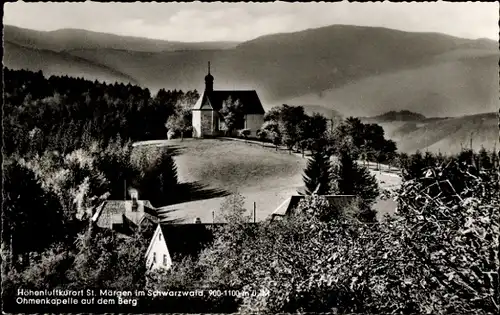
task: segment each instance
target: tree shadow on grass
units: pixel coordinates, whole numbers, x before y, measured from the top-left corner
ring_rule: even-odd
[[[168,213],[180,210],[181,209],[168,209],[170,210],[163,211],[159,211],[158,217],[159,221],[159,223],[164,224],[177,224],[181,223],[185,221],[185,219],[180,217],[174,218],[170,217],[168,214]]]
[[[171,219],[167,218],[163,218],[158,222],[161,224],[180,224],[185,222],[186,221],[185,218],[179,218]]]
[[[156,214],[161,224],[175,224],[180,223],[184,220],[181,218],[171,218],[170,215],[174,212],[180,210],[180,209],[168,207],[164,207],[166,208],[157,208],[156,210]]]
[[[170,146],[165,146],[164,148],[168,154],[172,157],[174,157],[182,154],[183,152],[186,148],[185,146],[177,145],[172,145]]]
[[[176,195],[173,203],[181,203],[195,201],[210,199],[229,196],[231,193],[223,189],[207,187],[209,186],[198,181],[194,181],[196,182],[182,183],[178,184],[176,188]]]
[[[148,144],[146,145],[137,146],[136,149],[137,150],[155,149],[160,151],[165,152],[171,156],[174,157],[182,154],[186,148],[187,147],[180,144],[178,145],[169,145]]]

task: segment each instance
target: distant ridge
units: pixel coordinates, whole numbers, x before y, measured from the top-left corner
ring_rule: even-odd
[[[160,89],[202,90],[207,61],[212,61],[216,89],[256,89],[265,108],[282,104],[311,104],[329,111],[334,110],[345,116],[370,117],[393,111],[407,110],[429,117],[461,116],[494,111],[498,109],[498,62],[500,55],[497,42],[481,39],[477,40],[465,39],[437,33],[414,33],[384,28],[346,25],[332,25],[298,32],[265,35],[246,42],[226,44],[202,43],[183,43],[153,40],[68,29],[51,32],[41,32],[5,26],[5,42],[16,44],[4,46],[4,65],[13,69],[26,68],[35,71],[42,70],[47,74],[63,74],[114,81],[133,82],[154,92]]]
[[[67,75],[73,77],[82,77],[86,79],[92,80],[96,79],[110,83],[119,82],[130,83],[136,85],[140,85],[134,78],[111,67],[103,65],[63,52],[58,53],[50,50],[26,48],[6,40],[4,42],[4,54],[3,59],[4,65],[13,70],[26,69],[35,71],[32,69],[41,70],[45,76],[56,75]]]
[[[303,107],[305,112],[309,115],[311,115],[315,113],[318,113],[324,116],[325,118],[334,120],[342,118],[342,114],[337,111],[337,110],[325,107],[320,105],[304,104],[290,104],[288,105],[295,106],[301,106]]]
[[[381,122],[382,121],[419,121],[427,119],[424,115],[406,110],[402,110],[400,111],[391,111],[384,113],[384,114],[372,117],[364,117],[361,119],[368,120],[372,120]]]
[[[8,25],[4,25],[4,37],[9,39],[9,41],[24,47],[51,50],[58,52],[66,50],[83,49],[113,49],[134,51],[155,52],[183,50],[224,49],[235,47],[239,42],[222,41],[206,42],[190,42],[170,41],[131,36],[127,36],[69,28],[50,31],[39,31]]]

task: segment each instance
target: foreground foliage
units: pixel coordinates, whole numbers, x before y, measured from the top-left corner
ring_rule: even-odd
[[[238,302],[240,312],[248,313],[305,312],[431,314],[493,314],[499,311],[498,288],[500,217],[499,213],[500,205],[498,174],[492,170],[479,170],[479,177],[471,173],[467,165],[455,166],[454,171],[461,172],[464,189],[460,190],[450,187],[447,170],[452,164],[444,164],[430,169],[421,177],[406,181],[395,196],[398,202],[398,214],[378,223],[363,223],[354,215],[359,209],[346,208],[336,212],[322,196],[311,196],[299,205],[297,214],[286,220],[253,225],[236,220],[221,231],[213,246],[204,252],[197,263],[191,263],[188,274],[196,276],[191,284],[229,288],[258,293],[233,298]]]
[[[404,220],[400,223],[390,225],[395,238],[400,238],[405,246],[408,259],[412,258],[418,262],[420,271],[427,276],[416,275],[413,284],[419,283],[433,289],[432,295],[418,291],[420,296],[419,303],[420,307],[428,312],[471,313],[481,311],[491,313],[499,310],[499,273],[500,263],[499,258],[500,214],[500,184],[498,174],[494,170],[480,168],[475,171],[468,165],[461,165],[456,161],[451,163],[428,169],[424,176],[405,182],[397,198],[399,202],[398,215]],[[453,168],[457,176],[461,177],[461,187],[454,187],[447,172]]]
[[[131,290],[144,288],[145,282],[145,267],[143,261],[144,254],[148,244],[147,239],[150,232],[144,230],[145,235],[139,233],[128,238],[124,238],[110,231],[96,231],[88,230],[79,234],[76,243],[67,244],[61,243],[56,243],[38,255],[33,258],[29,267],[21,270],[12,270],[4,274],[2,283],[4,304],[7,307],[12,307],[19,288],[38,290],[64,289],[75,290],[98,289]]]

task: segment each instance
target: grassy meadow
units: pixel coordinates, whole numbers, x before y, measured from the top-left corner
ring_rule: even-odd
[[[136,146],[166,146],[173,152],[181,185],[189,186],[192,193],[188,199],[182,202],[160,208],[159,213],[167,220],[173,220],[188,222],[192,222],[198,217],[204,222],[217,221],[218,213],[224,197],[237,191],[244,196],[249,215],[253,213],[254,201],[256,206],[256,221],[262,220],[266,218],[285,200],[303,187],[302,172],[306,165],[307,159],[298,154],[290,154],[285,150],[276,151],[275,148],[242,142],[217,139],[186,139],[182,141],[177,140],[161,140],[136,143]],[[373,171],[382,187],[389,188],[397,187],[399,183],[399,178],[393,174],[389,174]],[[379,214],[394,212],[394,203],[390,201],[380,201],[376,206]]]

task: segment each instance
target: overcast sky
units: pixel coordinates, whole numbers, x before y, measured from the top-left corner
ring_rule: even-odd
[[[6,3],[4,7],[4,24],[47,31],[65,28],[78,28],[101,32],[179,41],[242,41],[252,39],[269,33],[288,32],[334,24],[348,24],[370,26],[380,26],[408,31],[427,32],[439,32],[461,37],[498,39],[498,29],[499,7],[498,3],[473,2],[451,3],[441,1],[437,3],[350,3],[346,2],[334,3],[145,3],[100,3],[96,2],[74,3],[26,3],[22,2]]]

